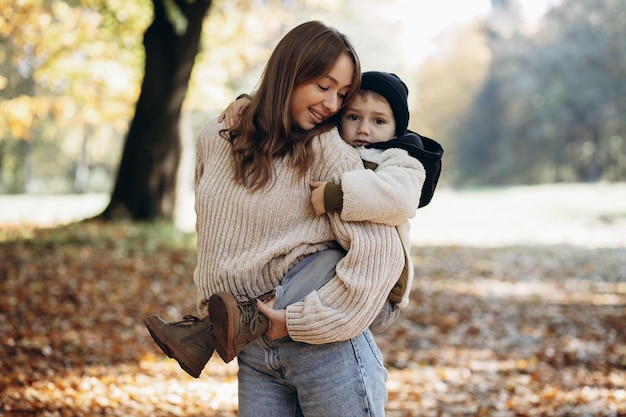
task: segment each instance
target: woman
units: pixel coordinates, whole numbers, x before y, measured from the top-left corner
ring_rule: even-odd
[[[215,118],[205,125],[198,137],[196,177],[196,197],[198,257],[194,278],[198,291],[198,307],[204,312],[211,296],[219,292],[229,292],[241,301],[272,292],[290,269],[305,257],[340,244],[347,253],[337,265],[334,277],[320,289],[282,310],[274,310],[259,301],[257,306],[272,323],[265,335],[239,352],[239,416],[383,416],[386,399],[386,373],[380,352],[367,328],[379,311],[405,264],[402,247],[395,227],[359,222],[342,223],[337,214],[317,217],[310,204],[310,180],[338,181],[343,172],[363,168],[358,153],[343,141],[337,132],[335,115],[359,88],[360,67],[357,55],[345,35],[318,22],[307,22],[296,27],[281,40],[270,57],[258,88],[238,124],[227,130]]]

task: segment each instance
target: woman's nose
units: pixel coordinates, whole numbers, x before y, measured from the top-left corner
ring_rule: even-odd
[[[331,94],[324,100],[323,104],[326,108],[327,110],[333,114],[337,112],[339,109],[339,99],[335,94]]]

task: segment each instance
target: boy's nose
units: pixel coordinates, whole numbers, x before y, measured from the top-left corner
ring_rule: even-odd
[[[369,134],[369,129],[367,123],[363,122],[360,122],[358,126],[358,132],[360,133]]]

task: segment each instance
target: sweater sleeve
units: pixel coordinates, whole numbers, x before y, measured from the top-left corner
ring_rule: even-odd
[[[404,254],[401,242],[395,227],[368,222],[344,222],[337,212],[327,214],[323,221],[328,221],[334,233],[336,241],[346,250],[346,255],[337,263],[335,276],[320,289],[311,293],[301,302],[295,303],[287,307],[287,326],[289,334],[293,340],[314,344],[329,343],[352,338],[364,331],[371,323],[378,313],[404,266]],[[341,142],[333,144],[345,153],[339,160],[345,161],[342,171],[363,169],[360,159],[354,150]],[[332,177],[323,179],[337,182],[342,172],[336,172]],[[332,149],[335,154],[339,151]]]
[[[405,150],[393,148],[382,152],[363,148],[361,155],[364,159],[378,164],[378,168],[374,170],[356,170],[343,173],[341,180],[341,186],[343,193],[343,207],[341,213],[342,221],[368,221],[396,226],[405,222],[414,216],[419,204],[421,191],[426,175],[424,167],[419,160],[408,155]]]

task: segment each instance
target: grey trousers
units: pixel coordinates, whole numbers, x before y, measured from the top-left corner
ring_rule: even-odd
[[[345,254],[343,251],[335,249],[327,249],[308,256],[293,267],[283,278],[280,283],[276,288],[274,309],[284,309],[289,305],[301,301],[310,293],[320,288],[330,280],[335,274],[335,268],[337,263]],[[387,300],[378,315],[370,326],[370,330],[374,333],[379,333],[383,331],[393,323],[397,318],[399,314],[399,309]]]

